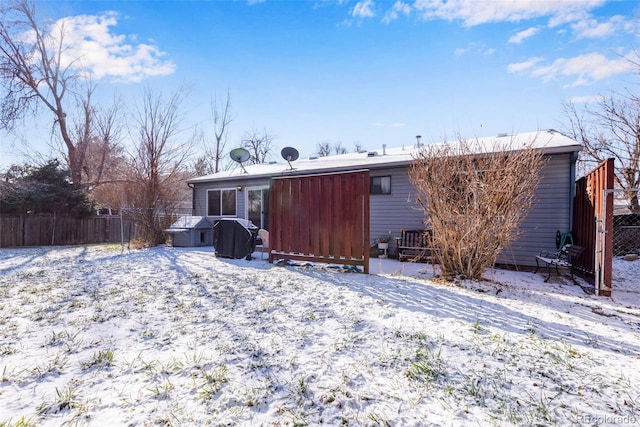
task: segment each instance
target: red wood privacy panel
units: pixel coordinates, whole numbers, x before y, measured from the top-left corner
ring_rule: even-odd
[[[274,178],[271,182],[269,208],[269,261],[276,259],[304,260],[314,262],[354,265],[362,265],[365,273],[369,273],[369,171],[357,171],[355,172]]]
[[[613,189],[614,181],[614,159],[608,159],[601,163],[592,171],[576,182],[576,194],[574,200],[574,209],[573,218],[575,243],[586,248],[584,252],[577,262],[577,268],[589,277],[593,278],[600,291],[600,295],[611,296],[612,272],[613,234],[613,193],[604,191]]]

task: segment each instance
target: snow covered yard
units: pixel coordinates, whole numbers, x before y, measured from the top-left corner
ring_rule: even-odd
[[[549,425],[640,424],[640,261],[618,261],[612,298],[594,297],[562,277],[543,284],[543,274],[497,270],[486,274],[492,282],[452,284],[434,279],[430,266],[375,259],[371,263],[373,275],[342,273],[323,268],[279,267],[258,259],[252,261],[216,259],[210,248],[155,248],[121,253],[120,245],[15,249],[0,249],[0,426],[56,425],[307,425]]]

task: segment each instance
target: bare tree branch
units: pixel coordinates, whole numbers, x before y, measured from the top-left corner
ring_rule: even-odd
[[[331,145],[329,141],[324,141],[322,142],[318,142],[316,145],[316,151],[315,153],[320,157],[325,157],[330,155],[331,153]]]
[[[135,117],[138,135],[135,153],[131,158],[131,180],[134,184],[128,190],[130,212],[135,215],[136,221],[141,225],[143,238],[147,243],[156,244],[163,242],[165,237],[163,230],[168,226],[180,200],[180,195],[185,177],[184,173],[192,151],[192,137],[180,137],[185,132],[181,125],[183,117],[182,105],[188,93],[184,88],[165,96],[160,92],[154,92],[147,87],[143,96],[142,105],[138,107]]]
[[[261,133],[255,130],[249,133],[246,133],[242,142],[242,147],[247,149],[251,153],[250,164],[257,164],[266,163],[270,157],[273,149],[273,144],[274,136],[268,133],[265,128]]]
[[[213,172],[216,173],[220,171],[220,162],[226,153],[225,149],[227,140],[228,128],[233,119],[231,115],[231,99],[230,92],[227,90],[226,98],[223,106],[219,108],[217,97],[216,95],[212,101],[212,116],[214,127],[214,134],[215,140],[213,150],[214,165],[215,165]]]
[[[0,126],[5,129],[12,130],[16,121],[26,114],[35,114],[39,106],[46,107],[53,115],[53,121],[66,147],[68,161],[72,182],[78,185],[82,183],[82,151],[75,145],[69,129],[65,100],[68,92],[73,92],[78,82],[82,79],[76,67],[77,59],[63,63],[63,55],[68,49],[65,45],[65,28],[63,24],[46,26],[37,21],[34,3],[28,0],[10,1],[1,11],[0,28],[0,77],[4,90],[4,96],[0,106]]]
[[[568,102],[564,104],[564,111],[567,122],[565,126],[567,132],[575,139],[582,143],[584,147],[580,160],[584,168],[590,168],[609,158],[615,158],[615,184],[622,189],[632,189],[640,187],[640,98],[635,95],[629,94],[614,94],[600,97],[597,102],[592,105],[587,105],[580,109],[573,103]],[[625,193],[629,203],[629,209],[635,213],[640,213],[640,204],[637,191],[629,191]]]

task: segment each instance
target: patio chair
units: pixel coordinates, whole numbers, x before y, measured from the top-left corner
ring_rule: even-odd
[[[265,248],[268,252],[269,244],[269,233],[267,230],[263,229],[259,229],[258,231],[258,235],[260,238],[262,242],[261,249],[261,259],[263,259],[263,254],[264,256]]]

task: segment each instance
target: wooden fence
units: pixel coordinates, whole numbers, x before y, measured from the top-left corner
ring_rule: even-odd
[[[362,265],[365,273],[369,273],[369,171],[357,171],[356,172],[273,178],[270,191],[270,211],[269,261],[280,259],[305,260],[315,262],[354,265]]]
[[[611,296],[612,273],[613,233],[613,195],[605,190],[613,189],[614,181],[614,159],[608,159],[576,182],[576,194],[574,199],[573,230],[575,244],[585,247],[584,253],[577,261],[577,269],[593,281],[599,294],[605,296]]]
[[[115,216],[100,216],[80,219],[53,215],[0,215],[0,247],[45,246],[102,243],[116,243],[127,242],[134,238],[134,227],[131,221]]]

